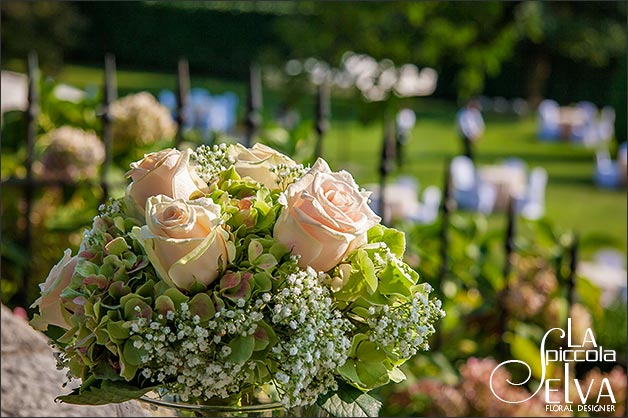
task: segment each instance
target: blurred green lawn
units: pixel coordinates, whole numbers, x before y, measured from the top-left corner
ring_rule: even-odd
[[[542,166],[547,170],[549,176],[546,194],[546,216],[559,227],[574,230],[580,234],[582,256],[588,259],[598,247],[611,246],[626,252],[627,209],[626,190],[607,190],[596,187],[591,179],[595,166],[594,151],[566,143],[542,143],[537,140],[535,114],[520,118],[503,115],[485,114],[486,132],[475,148],[477,165],[496,163],[506,158],[515,157],[523,159],[529,167]],[[395,174],[408,174],[416,176],[422,189],[430,184],[442,187],[445,162],[461,151],[461,144],[454,125],[456,108],[454,104],[427,98],[417,98],[412,106],[417,113],[417,122],[406,149],[405,166]],[[361,185],[377,181],[381,143],[383,132],[381,123],[362,124],[350,116],[352,103],[344,99],[333,101],[331,128],[324,141],[323,153],[333,169],[349,169]],[[120,95],[146,89],[156,95],[163,88],[174,90],[177,77],[173,74],[118,70],[116,75]],[[68,65],[55,77],[60,81],[81,87],[102,84],[103,69]],[[220,80],[191,75],[192,87],[204,87],[215,93],[232,91],[239,95],[241,108],[246,100],[246,83]],[[265,89],[264,94],[266,118],[272,113],[282,93]],[[304,97],[301,104],[307,117],[311,116],[314,101],[313,97]],[[491,215],[493,224],[504,223],[504,214]]]

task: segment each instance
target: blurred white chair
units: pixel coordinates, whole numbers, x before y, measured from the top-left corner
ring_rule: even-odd
[[[541,218],[545,212],[545,193],[548,177],[547,171],[541,167],[536,167],[531,170],[525,195],[522,199],[516,201],[516,210],[525,218],[531,220],[536,220]]]
[[[450,166],[452,183],[455,190],[467,191],[475,188],[476,184],[476,176],[474,164],[467,156],[457,156],[452,161]]]
[[[510,157],[503,161],[503,165],[510,167],[512,167],[525,171],[527,170],[527,165],[525,161],[523,159],[515,157]]]
[[[597,116],[598,110],[597,106],[593,103],[589,101],[581,101],[576,104],[577,108],[581,110],[584,114],[586,120],[594,120]]]
[[[441,189],[433,185],[425,188],[422,194],[422,200],[420,203],[420,209],[417,213],[407,219],[409,220],[425,224],[433,223],[438,217],[442,195]]]
[[[480,181],[473,162],[466,156],[457,156],[452,161],[450,167],[450,171],[453,190],[452,194],[459,208],[468,210],[477,211],[484,213],[491,213],[493,209],[496,197],[496,192],[493,186]]]
[[[611,106],[606,106],[602,108],[600,114],[600,118],[597,124],[597,137],[599,142],[603,144],[608,144],[614,135],[615,131],[614,132],[615,117],[616,119],[615,109]]]
[[[2,70],[0,76],[0,112],[3,114],[8,111],[15,110],[26,110],[28,106],[28,79],[26,75],[19,73]]]
[[[384,193],[386,210],[391,219],[413,219],[417,217],[421,207],[418,197],[419,184],[413,177],[407,176],[401,176],[396,182],[386,185]],[[381,197],[380,185],[376,184],[370,184],[365,186],[366,189],[372,192],[370,199],[369,205],[374,212],[381,216],[380,209],[380,195]]]
[[[581,124],[575,127],[571,133],[570,141],[577,143],[581,143],[588,147],[594,147],[598,142],[598,128],[597,121],[598,109],[594,103],[587,101],[582,101],[577,103],[576,107],[581,113],[583,117]]]
[[[537,119],[538,129],[538,138],[545,140],[555,140],[558,138],[559,134],[560,108],[558,103],[554,100],[546,99],[541,102],[538,107],[538,115]]]
[[[86,92],[82,90],[72,86],[65,84],[58,84],[53,90],[53,94],[57,99],[67,101],[74,103],[78,103],[82,101],[86,96]]]

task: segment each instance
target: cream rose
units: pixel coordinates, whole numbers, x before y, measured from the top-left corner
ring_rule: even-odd
[[[146,226],[134,228],[133,233],[145,249],[150,261],[161,278],[170,285],[181,289],[190,290],[197,283],[205,287],[214,281],[233,257],[232,245],[229,241],[229,234],[220,224],[220,207],[207,197],[189,201],[179,199],[175,200],[163,195],[148,197],[145,210]]]
[[[141,160],[131,164],[131,170],[125,174],[133,180],[127,189],[127,194],[144,210],[147,199],[152,196],[163,195],[176,199],[188,199],[193,192],[207,188],[207,184],[197,175],[188,162],[192,151],[188,149],[182,152],[175,149],[166,149],[158,152],[148,154]]]
[[[300,255],[299,266],[304,267],[309,266],[319,271],[328,271],[344,259],[347,253],[366,242],[366,232],[373,226],[379,223],[380,219],[368,206],[369,193],[360,191],[352,176],[344,171],[333,173],[325,161],[319,158],[309,172],[296,182],[289,186],[286,191],[280,198],[283,208],[274,228],[274,238],[291,248],[293,253]]]
[[[66,249],[63,257],[51,270],[44,283],[40,284],[41,295],[31,306],[31,308],[39,307],[40,315],[35,315],[34,319],[30,322],[35,329],[42,330],[47,330],[48,325],[55,325],[69,330],[72,326],[69,320],[70,312],[62,305],[62,301],[60,296],[62,292],[71,282],[78,260],[78,256],[70,257],[71,253],[71,249]]]
[[[262,184],[270,189],[281,189],[281,180],[279,176],[270,170],[281,165],[288,167],[293,167],[297,165],[295,161],[288,157],[263,144],[257,143],[249,149],[239,144],[230,147],[229,153],[235,160],[234,168],[241,177],[248,177]]]

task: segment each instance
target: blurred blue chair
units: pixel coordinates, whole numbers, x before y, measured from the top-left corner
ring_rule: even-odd
[[[557,102],[550,99],[546,99],[541,102],[538,107],[538,114],[537,118],[538,130],[537,136],[541,139],[554,141],[558,139],[560,126],[559,124],[560,116],[559,106]]]
[[[617,188],[620,184],[620,171],[617,163],[611,159],[610,154],[607,150],[600,150],[596,152],[596,164],[594,176],[595,183],[599,186],[605,188]]]
[[[177,106],[177,102],[175,94],[170,90],[164,89],[159,92],[158,97],[158,101],[168,109],[173,117],[174,118]]]
[[[209,112],[210,126],[212,131],[227,133],[231,131],[235,125],[237,120],[237,111],[238,99],[235,93],[227,92],[222,95],[214,95],[210,103]]]

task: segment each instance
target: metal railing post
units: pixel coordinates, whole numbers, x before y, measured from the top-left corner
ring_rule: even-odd
[[[176,97],[177,101],[176,115],[177,131],[175,142],[175,147],[179,147],[179,146],[183,140],[183,129],[187,122],[185,113],[185,109],[187,105],[190,85],[189,65],[187,59],[182,58],[178,61],[177,82],[177,93]]]
[[[108,174],[112,163],[113,157],[112,115],[111,117],[110,106],[117,98],[116,67],[115,56],[109,53],[105,55],[104,87],[101,120],[102,122],[102,137],[105,147],[105,159],[101,171],[101,185],[103,192],[103,202],[105,202],[109,196],[110,191],[108,181]]]
[[[260,67],[256,64],[251,64],[249,72],[249,87],[246,110],[246,121],[245,119],[246,130],[245,145],[248,147],[252,146],[254,138],[255,138],[262,123],[262,118],[261,111],[263,102],[262,95],[262,84]]]
[[[318,86],[317,92],[316,115],[316,126],[317,138],[315,150],[315,158],[319,158],[322,157],[322,148],[323,138],[329,127],[330,105],[330,95],[329,86],[327,83],[323,83]]]
[[[27,144],[27,155],[25,164],[26,172],[26,181],[24,187],[24,193],[25,205],[24,214],[25,226],[23,240],[23,244],[27,261],[32,257],[32,224],[31,215],[33,204],[34,181],[32,168],[34,160],[34,150],[37,133],[37,120],[40,110],[40,104],[39,87],[40,75],[38,63],[38,56],[35,51],[31,51],[28,55],[28,107],[25,115],[27,128],[26,136]],[[25,306],[30,302],[28,297],[30,285],[31,266],[29,262],[23,267],[22,282],[17,299],[20,305]]]

